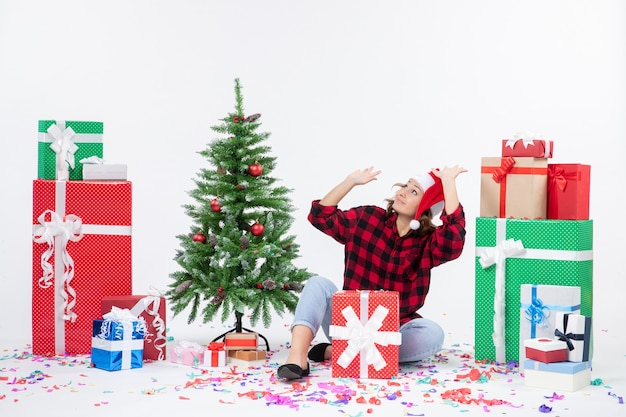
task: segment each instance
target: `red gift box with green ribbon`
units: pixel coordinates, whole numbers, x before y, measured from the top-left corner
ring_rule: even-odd
[[[589,220],[590,188],[590,165],[573,163],[571,164],[548,164],[547,214],[547,219],[576,220]]]
[[[88,354],[91,350],[91,339],[93,320],[102,317],[101,302],[103,297],[115,295],[130,295],[132,290],[132,245],[131,234],[132,212],[132,184],[127,181],[86,182],[76,181],[34,180],[33,185],[32,306],[32,339],[33,353],[43,355],[66,354]]]

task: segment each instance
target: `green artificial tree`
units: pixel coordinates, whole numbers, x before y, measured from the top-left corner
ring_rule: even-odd
[[[249,311],[251,324],[256,325],[260,318],[266,328],[270,325],[273,310],[280,316],[286,311],[294,312],[304,282],[311,274],[305,269],[294,266],[293,262],[298,256],[298,246],[289,231],[293,221],[292,213],[294,209],[288,196],[291,190],[278,184],[272,174],[277,159],[269,155],[271,148],[264,144],[271,134],[258,132],[261,114],[245,115],[240,83],[235,79],[235,110],[222,119],[220,124],[210,128],[219,135],[200,154],[209,161],[210,167],[201,169],[194,180],[197,187],[189,192],[196,203],[184,205],[186,214],[192,218],[191,233],[177,236],[181,246],[174,259],[182,269],[169,275],[174,280],[166,293],[175,316],[190,306],[188,322],[192,323],[199,315],[205,324],[212,320],[221,309],[221,322],[227,321],[234,313],[236,326],[232,331],[242,332],[241,317]]]

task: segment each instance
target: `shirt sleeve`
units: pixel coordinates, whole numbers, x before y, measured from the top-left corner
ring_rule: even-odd
[[[457,258],[461,255],[464,245],[466,232],[465,227],[466,222],[463,208],[460,203],[456,210],[452,213],[448,214],[444,212],[441,216],[442,223],[430,237],[430,250],[432,266],[436,266]]]
[[[324,206],[319,203],[320,200],[313,200],[308,217],[309,221],[314,227],[333,238],[338,242],[342,244],[346,243],[353,227],[356,223],[357,214],[354,208],[346,211],[338,209],[338,206]]]

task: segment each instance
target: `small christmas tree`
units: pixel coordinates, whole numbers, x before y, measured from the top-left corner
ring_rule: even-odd
[[[303,283],[311,274],[305,269],[295,267],[292,262],[298,257],[298,246],[293,235],[288,235],[293,219],[291,215],[294,209],[288,197],[290,189],[276,185],[277,180],[270,175],[275,166],[275,158],[268,155],[272,148],[262,143],[269,138],[269,133],[258,133],[260,114],[244,115],[240,82],[235,79],[236,110],[223,119],[219,125],[210,128],[221,136],[213,140],[206,149],[199,152],[213,167],[200,170],[195,180],[196,188],[189,193],[197,203],[183,206],[193,222],[190,234],[176,236],[182,246],[174,259],[182,269],[169,275],[173,280],[167,293],[175,316],[190,306],[188,322],[194,321],[200,315],[204,323],[211,321],[220,309],[222,323],[234,313],[238,324],[236,331],[241,331],[241,318],[246,310],[250,312],[250,321],[254,326],[261,317],[266,328],[270,325],[273,309],[281,316],[286,310],[294,312]]]

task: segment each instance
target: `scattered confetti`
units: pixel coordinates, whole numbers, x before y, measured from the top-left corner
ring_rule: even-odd
[[[552,407],[550,407],[544,404],[541,404],[543,405],[539,406],[538,410],[543,413],[550,413],[552,411]]]

